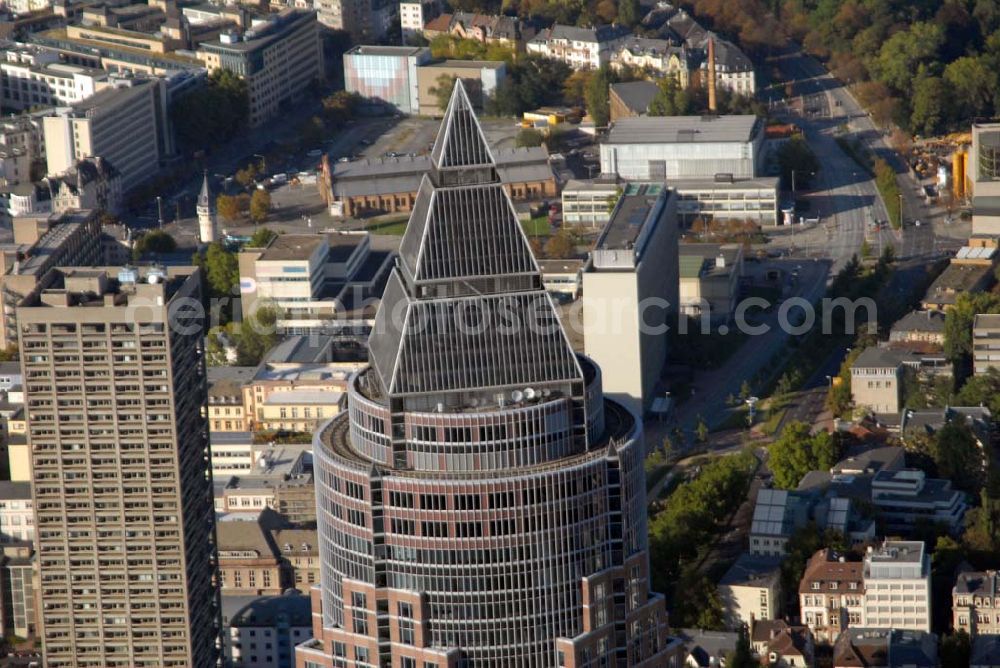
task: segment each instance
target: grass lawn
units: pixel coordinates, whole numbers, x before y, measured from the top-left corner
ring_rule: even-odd
[[[547,236],[551,234],[551,228],[547,216],[540,216],[521,223],[526,235],[531,236]]]
[[[402,218],[400,219],[384,220],[371,223],[366,226],[366,230],[372,234],[391,235],[401,236],[405,231],[408,222],[408,218]]]

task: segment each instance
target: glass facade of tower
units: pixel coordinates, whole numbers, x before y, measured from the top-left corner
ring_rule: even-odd
[[[371,365],[356,376],[349,387],[349,410],[318,432],[314,452],[323,586],[313,590],[315,639],[296,648],[297,667],[374,666],[394,668],[668,666],[667,620],[663,598],[649,591],[641,424],[628,410],[602,396],[600,370],[588,359],[574,354],[542,285],[539,270],[508,198],[498,183],[491,153],[459,81],[432,153],[434,170],[425,176],[401,248],[399,263],[385,291],[370,342]]]

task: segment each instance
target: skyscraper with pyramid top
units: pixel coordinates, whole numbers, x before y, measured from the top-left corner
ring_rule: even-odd
[[[381,668],[537,668],[601,666],[666,666],[670,648],[664,599],[650,592],[641,424],[632,413],[602,395],[600,368],[573,352],[542,283],[539,269],[496,171],[493,157],[459,79],[432,152],[433,169],[425,175],[369,340],[370,365],[351,379],[348,410],[318,431],[314,445],[322,585],[313,589],[314,639],[296,648],[296,668],[371,666]]]

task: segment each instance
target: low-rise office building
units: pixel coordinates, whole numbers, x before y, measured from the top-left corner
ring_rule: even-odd
[[[485,100],[495,94],[498,88],[506,80],[506,64],[502,61],[454,60],[445,60],[425,63],[416,68],[417,78],[418,114],[439,117],[444,115],[447,102],[437,94],[437,90],[449,80],[461,78],[470,100],[474,106],[481,109]],[[445,109],[440,105],[445,102]]]
[[[34,638],[38,630],[39,590],[36,563],[37,556],[34,551],[33,541],[22,541],[13,543],[6,543],[0,546],[0,628],[6,637]]]
[[[537,260],[542,276],[543,286],[549,293],[561,298],[576,299],[580,294],[582,286],[582,273],[585,267],[585,262],[581,260],[569,259],[554,259],[550,260]]]
[[[811,507],[814,501],[812,495],[793,491],[763,488],[758,491],[751,525],[749,545],[750,554],[757,555],[783,556],[786,552],[786,544],[795,530],[806,525],[809,519]]]
[[[864,615],[864,625],[869,628],[896,629],[930,632],[931,617],[930,561],[922,541],[885,541],[880,546],[869,549],[864,558]]]
[[[704,222],[733,220],[751,222],[763,227],[776,226],[779,222],[779,177],[736,178],[724,173],[714,178],[696,179],[681,178],[668,181],[670,185],[678,191],[678,215],[682,224],[689,225],[699,220]]]
[[[974,320],[972,334],[972,348],[974,371],[976,375],[988,373],[991,369],[1000,369],[1000,315],[988,314],[977,314]]]
[[[778,619],[781,610],[780,561],[779,557],[751,555],[744,552],[719,581],[718,586],[726,627],[733,630],[739,630],[745,625],[749,627],[756,621]]]
[[[277,234],[264,248],[244,248],[239,254],[241,305],[244,319],[252,318],[257,309],[267,306],[278,308],[280,316],[275,326],[281,331],[299,333],[317,328],[339,316],[353,304],[377,294],[392,264],[392,252],[372,250],[370,236],[366,233]]]
[[[212,463],[212,472],[214,480],[227,480],[232,476],[242,476],[252,474],[254,465],[254,436],[252,432],[223,431],[219,432],[210,430],[209,441]]]
[[[319,22],[328,28],[349,33],[353,43],[370,43],[382,41],[394,24],[398,25],[399,4],[386,0],[314,0],[311,7],[317,12]]]
[[[35,537],[34,510],[30,482],[22,481],[0,481],[0,543],[8,543],[33,542]]]
[[[677,224],[675,194],[660,184],[629,184],[617,202],[608,223],[595,245],[583,277],[584,351],[602,368],[604,392],[641,416],[652,402],[667,356],[666,327],[670,313],[676,313],[678,286],[677,259],[679,234]]]
[[[737,305],[743,273],[743,246],[738,244],[686,244],[679,246],[679,308],[682,315],[697,319],[708,318],[710,322],[727,322],[732,319]]]
[[[231,665],[243,668],[294,668],[294,646],[312,638],[312,617],[310,597],[296,590],[290,590],[278,595],[254,598],[223,596],[223,611],[226,627],[225,637],[226,655]]]
[[[956,631],[964,631],[971,636],[982,635],[1000,635],[1000,574],[994,570],[987,571],[962,571],[958,573],[952,592],[953,627]]]
[[[580,180],[569,180],[562,191],[562,208],[563,224],[568,227],[603,228],[609,220],[611,211],[623,190],[622,184],[616,179]]]
[[[876,508],[887,533],[911,534],[921,522],[938,525],[955,536],[962,528],[967,505],[966,494],[953,488],[950,480],[927,478],[926,473],[919,469],[904,469],[897,471],[881,471],[872,478],[872,503]]]

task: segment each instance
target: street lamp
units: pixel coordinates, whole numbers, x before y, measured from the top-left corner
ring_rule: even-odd
[[[904,221],[903,208],[903,196],[902,192],[898,193],[899,206],[900,212],[899,210],[899,215],[900,229],[902,229]]]

